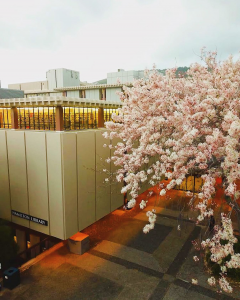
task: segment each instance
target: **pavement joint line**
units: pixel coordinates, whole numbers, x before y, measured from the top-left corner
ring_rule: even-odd
[[[156,213],[157,216],[159,217],[171,219],[176,220],[178,221],[179,219],[179,217],[174,216],[160,213]],[[187,219],[186,218],[182,218],[181,221],[182,221],[194,224],[195,223],[197,223],[193,220]],[[144,214],[146,213],[142,212],[139,214],[143,214],[146,215]],[[135,215],[134,219],[136,217]]]
[[[161,280],[153,292],[149,299],[150,300],[157,300],[164,299],[165,296],[171,284],[172,283],[168,281],[163,279],[164,280]]]
[[[157,213],[157,216],[161,217],[166,218],[177,220],[179,220],[179,218],[174,216],[163,214]],[[180,220],[183,221],[191,223],[195,223],[195,221],[183,218]]]
[[[160,267],[157,260],[156,259],[153,254],[148,253],[144,251],[140,250],[114,242],[107,240],[102,240],[102,242],[100,243],[95,247],[92,249],[109,255],[111,255],[129,261],[156,271],[160,271],[161,273]]]
[[[176,276],[181,267],[189,253],[192,247],[192,240],[194,240],[199,236],[201,229],[201,227],[199,226],[195,226],[195,227],[187,239],[175,258],[169,267],[166,273],[173,276]]]
[[[112,262],[123,266],[129,269],[135,269],[139,271],[148,275],[162,279],[162,278],[164,275],[164,273],[142,266],[136,263],[131,262],[118,257],[107,254],[96,250],[89,250],[88,253],[95,256],[99,257]]]
[[[230,300],[237,299],[228,295],[217,293],[217,292],[204,287],[199,285],[194,285],[191,283],[185,280],[180,279],[176,279],[173,283],[175,285],[183,288],[189,290],[193,291],[211,298],[221,300]]]

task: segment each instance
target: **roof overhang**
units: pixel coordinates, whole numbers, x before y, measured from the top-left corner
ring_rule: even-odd
[[[124,84],[104,84],[94,85],[78,86],[68,87],[56,88],[53,90],[58,91],[63,91],[80,90],[94,89],[107,88],[122,88],[124,86],[132,86],[132,83],[128,83]]]
[[[36,107],[49,106],[63,106],[84,107],[94,107],[113,108],[117,108],[122,106],[122,103],[119,101],[112,101],[98,100],[82,98],[78,98],[59,96],[36,96],[38,97],[23,98],[1,99],[0,100],[0,107],[10,108],[11,107],[27,107],[32,106]]]

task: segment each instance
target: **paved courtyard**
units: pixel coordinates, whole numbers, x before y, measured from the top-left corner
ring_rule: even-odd
[[[123,300],[129,299],[143,300],[148,299],[152,300],[161,299],[167,300],[184,299],[208,300],[213,299],[240,299],[240,289],[236,287],[232,295],[219,294],[216,290],[210,288],[206,281],[209,276],[202,266],[195,263],[192,258],[195,253],[191,243],[205,228],[196,225],[187,218],[181,223],[182,229],[180,233],[177,229],[179,222],[179,211],[162,207],[156,207],[158,216],[155,228],[148,235],[143,234],[142,229],[147,220],[145,212],[138,209],[128,211],[118,210],[83,231],[90,235],[91,243],[90,250],[81,256],[69,253],[66,244],[37,263],[21,274],[22,281],[18,287],[11,291],[5,289],[0,295],[1,300],[27,300],[31,299],[38,300],[96,299]],[[197,286],[191,284],[191,278],[197,278],[199,282]],[[147,209],[153,208],[150,200]]]

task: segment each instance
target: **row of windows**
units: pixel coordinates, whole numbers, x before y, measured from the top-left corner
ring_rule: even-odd
[[[11,111],[10,107],[9,109],[5,108],[7,109],[0,109],[0,128],[11,128]]]
[[[32,108],[18,108],[18,123],[20,129],[43,130],[56,130],[56,107],[34,107]],[[98,128],[98,108],[85,108],[67,107],[63,107],[63,120],[64,130],[74,130],[89,129]],[[2,108],[0,111],[0,128],[11,128],[11,108]],[[112,120],[111,115],[113,113],[117,113],[117,109],[104,109],[104,122]]]
[[[72,130],[89,129],[98,128],[98,109],[94,108],[77,108],[63,107],[64,131],[65,130]]]
[[[54,130],[56,129],[55,108],[55,107],[39,107],[35,108],[18,108],[18,120],[19,128],[22,129],[43,130]]]
[[[118,114],[118,110],[116,109],[104,109],[104,122],[112,121],[112,115],[113,113]]]
[[[177,189],[185,191],[191,191],[200,192],[201,189],[203,184],[203,179],[201,177],[195,176],[189,176],[185,179],[184,179],[181,185],[175,188]]]
[[[43,93],[33,93],[25,95],[25,98],[29,98],[39,96],[54,96],[59,93],[66,97],[72,92],[71,90],[68,94],[68,91],[63,91],[65,92],[51,93],[47,93],[49,92]],[[104,88],[102,88],[98,90],[99,95],[98,96],[99,100],[106,100],[106,89]],[[78,93],[78,97],[81,98],[86,98],[86,90],[80,90]],[[76,92],[78,91],[73,91]]]

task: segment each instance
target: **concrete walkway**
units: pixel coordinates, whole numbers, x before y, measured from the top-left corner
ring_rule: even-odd
[[[158,218],[155,228],[148,235],[143,234],[142,229],[147,220],[146,213],[139,210],[128,212],[118,210],[88,228],[84,232],[90,234],[91,244],[91,249],[86,253],[80,256],[69,253],[66,244],[40,261],[21,274],[22,282],[18,287],[11,291],[5,289],[0,295],[1,300],[27,300],[31,299],[38,300],[69,300],[92,299],[143,300],[148,299],[152,300],[159,299],[169,300],[182,299],[195,299],[199,300],[216,299],[240,299],[240,290],[236,287],[232,295],[219,294],[208,286],[207,280],[209,276],[204,269],[193,261],[194,250],[191,242],[199,236],[201,228],[188,220],[182,221],[182,232],[177,231],[178,217],[179,212],[161,207],[157,207]],[[198,278],[200,284],[196,286],[190,283],[192,278]]]

